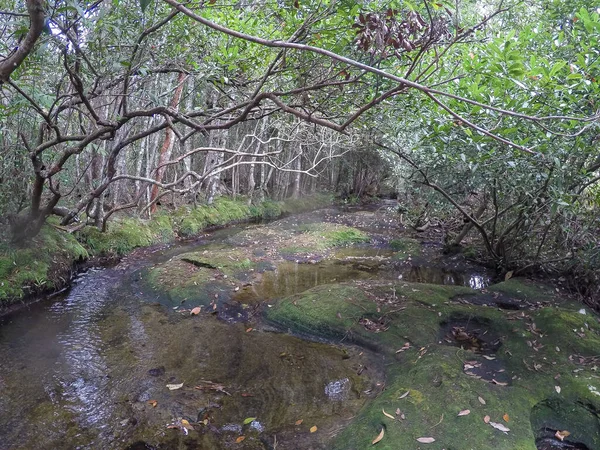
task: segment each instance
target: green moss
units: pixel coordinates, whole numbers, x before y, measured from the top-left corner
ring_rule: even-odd
[[[577,440],[593,448],[598,447],[596,434],[580,438],[583,432],[599,422],[593,413],[580,421],[577,414],[561,414],[565,411],[576,411],[567,405],[586,405],[587,410],[596,411],[600,402],[600,387],[591,364],[574,366],[571,354],[593,359],[600,351],[600,326],[592,316],[554,307],[517,313],[478,305],[456,304],[450,300],[458,293],[466,293],[468,288],[403,283],[395,286],[385,285],[370,289],[371,296],[382,298],[394,297],[402,306],[378,307],[359,288],[341,285],[321,286],[284,300],[265,312],[269,321],[297,333],[337,340],[351,341],[381,350],[387,359],[387,379],[385,389],[361,411],[354,421],[339,434],[332,447],[345,450],[371,447],[371,442],[385,427],[385,436],[376,447],[391,450],[405,450],[418,448],[417,438],[431,436],[437,440],[427,448],[464,448],[457,443],[468,442],[468,448],[497,448],[501,450],[534,450],[538,429],[560,425],[559,429],[574,430]],[[504,386],[470,376],[462,370],[466,361],[487,361],[477,353],[447,344],[439,325],[458,318],[479,323],[480,332],[499,337],[502,345],[492,357],[512,385]],[[553,412],[551,418],[532,415],[537,405],[557,396],[555,385],[561,387],[560,401],[565,407]],[[375,333],[361,326],[359,318],[386,319],[386,331]],[[495,422],[502,423],[511,429],[506,435],[481,420],[487,415]],[[398,408],[406,419],[388,419],[381,410],[393,415]],[[458,412],[465,409],[472,411],[468,416],[458,417]],[[411,343],[409,349],[399,353],[405,342]],[[503,415],[508,413],[509,423],[504,422]],[[479,396],[487,402],[484,406],[479,400]]]
[[[509,295],[515,298],[519,299],[532,301],[537,300],[550,300],[555,297],[550,288],[543,287],[528,280],[520,278],[510,278],[509,280],[489,286],[488,290],[496,292],[501,292]]]
[[[71,266],[73,262],[88,257],[88,253],[72,235],[51,225],[43,226],[43,228],[39,235],[25,246],[16,248],[6,244],[0,250],[0,303],[11,303],[29,294],[58,287],[66,284]]]
[[[421,246],[419,241],[412,239],[406,238],[401,239],[395,239],[391,240],[389,244],[392,250],[399,252],[406,253],[414,255],[419,255],[421,252]]]

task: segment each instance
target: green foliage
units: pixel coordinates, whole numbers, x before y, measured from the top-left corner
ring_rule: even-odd
[[[176,236],[190,236],[212,226],[221,226],[241,221],[271,219],[281,215],[285,211],[298,212],[329,204],[331,197],[326,194],[288,202],[274,202],[269,200],[249,207],[245,200],[234,200],[227,198],[218,198],[213,205],[200,206],[191,210],[177,210],[173,216],[160,212],[150,220],[142,220],[129,217],[116,219],[109,224],[108,231],[103,232],[93,227],[87,227],[77,233],[76,237],[55,227],[57,221],[52,219],[37,237],[25,247],[16,247],[0,242],[0,303],[10,303],[27,295],[64,286],[68,281],[69,272],[73,262],[93,256],[103,256],[116,257],[124,255],[136,248],[172,241]],[[227,255],[220,263],[225,273],[230,274],[252,268],[255,264],[246,257],[241,257],[234,265]],[[345,234],[333,236],[341,242],[349,242],[356,238],[354,233]]]
[[[16,247],[5,243],[0,246],[0,305],[12,302],[31,294],[64,286],[68,280],[71,267],[74,262],[87,258],[89,254],[72,235],[56,228],[51,225],[46,225],[38,236],[24,246]]]

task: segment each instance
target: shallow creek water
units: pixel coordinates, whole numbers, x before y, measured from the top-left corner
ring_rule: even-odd
[[[245,226],[213,232],[207,239],[131,255],[113,268],[93,269],[79,276],[66,296],[44,301],[0,319],[0,449],[58,449],[85,448],[130,449],[174,448],[325,449],[330,438],[346,425],[363,405],[383,387],[383,357],[360,348],[332,343],[306,341],[274,329],[261,322],[259,315],[252,317],[252,322],[220,320],[218,316],[180,314],[143,291],[137,282],[143,269],[185,251],[197,250],[208,243],[221,242]],[[320,284],[384,276],[376,259],[389,256],[385,249],[366,248],[341,251],[334,262],[315,264],[280,263],[276,270],[264,272],[260,283],[237,292],[231,302],[252,303],[271,301]],[[412,267],[391,275],[413,281],[433,281],[445,284],[472,284],[472,276]],[[171,391],[166,387],[183,383],[182,387]],[[309,431],[315,425],[319,433]]]

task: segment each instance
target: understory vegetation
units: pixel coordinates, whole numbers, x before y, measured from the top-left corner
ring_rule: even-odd
[[[329,205],[333,199],[329,196],[321,194],[284,202],[267,201],[249,206],[246,201],[218,198],[213,205],[193,208],[182,208],[174,213],[159,213],[149,220],[145,220],[124,216],[111,221],[110,228],[103,232],[91,226],[70,234],[54,220],[50,220],[42,229],[39,234],[26,245],[16,246],[8,242],[0,242],[0,306],[17,301],[32,294],[56,290],[66,286],[69,282],[74,265],[90,257],[104,257],[113,258],[122,256],[137,248],[173,241],[177,237],[191,237],[208,228],[232,224],[236,222],[270,220],[286,214],[298,213]]]
[[[191,235],[222,220],[212,217],[220,207],[230,217],[277,216],[277,207],[264,200],[297,199],[320,190],[335,193],[351,204],[365,197],[392,195],[400,200],[399,220],[417,230],[442,229],[446,252],[463,252],[494,269],[499,278],[520,275],[542,275],[562,279],[591,304],[597,304],[600,293],[600,170],[599,143],[600,11],[585,0],[403,1],[274,1],[182,3],[177,0],[1,0],[0,17],[0,221],[5,240],[19,246],[31,243],[50,223],[78,233],[91,251],[102,251],[112,238],[118,252],[154,239]],[[248,211],[218,203],[219,196],[245,196],[249,205],[262,204],[261,211]],[[143,233],[132,230],[139,219],[148,222]],[[196,207],[215,204],[214,211]]]

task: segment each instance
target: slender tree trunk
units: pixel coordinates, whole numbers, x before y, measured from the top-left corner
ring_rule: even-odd
[[[164,164],[170,160],[174,142],[174,131],[168,126],[165,133],[165,138],[160,152],[158,164],[156,171],[155,181],[162,182],[166,168]],[[183,89],[183,86],[186,74],[182,72],[179,75],[177,81],[177,86],[174,93],[173,98],[170,104],[171,109],[177,110],[179,105]],[[155,213],[157,208],[156,200],[159,194],[159,186],[155,184],[151,188],[150,202],[156,202],[151,206],[151,213]]]

